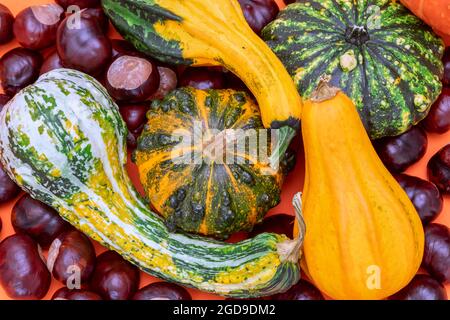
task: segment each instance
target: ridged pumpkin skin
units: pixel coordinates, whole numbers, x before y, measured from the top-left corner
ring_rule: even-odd
[[[402,133],[425,118],[432,104],[440,94],[442,86],[443,66],[441,60],[444,49],[443,41],[434,34],[432,30],[416,17],[399,2],[388,0],[360,0],[356,1],[313,0],[297,2],[286,7],[273,22],[262,31],[262,36],[285,65],[294,80],[301,95],[307,100],[316,88],[321,76],[328,75],[332,77],[331,84],[342,89],[355,103],[365,127],[373,139]]]
[[[150,210],[134,188],[125,170],[127,160],[126,145],[127,128],[120,115],[118,107],[108,95],[106,90],[94,78],[74,70],[58,69],[41,76],[37,82],[21,91],[5,106],[0,114],[0,159],[10,177],[35,198],[54,208],[75,227],[108,248],[116,251],[129,261],[154,276],[201,290],[227,296],[240,297],[253,297],[264,296],[286,291],[299,280],[299,248],[302,238],[291,240],[284,236],[268,233],[234,244],[230,244],[193,236],[169,232],[161,218]]]
[[[363,126],[353,103],[344,93],[335,91],[329,99],[319,102],[309,100],[305,102],[302,120],[302,129],[306,160],[306,172],[303,199],[303,212],[307,230],[304,245],[304,253],[307,272],[319,289],[334,299],[382,299],[397,292],[410,281],[418,269],[422,259],[424,244],[424,234],[420,219],[413,205],[404,191],[380,161]],[[320,90],[319,96],[325,97],[331,93],[329,88]],[[376,289],[378,270],[380,278],[380,287]]]
[[[165,217],[169,226],[176,227],[188,232],[214,236],[223,238],[237,231],[250,230],[254,224],[260,221],[268,210],[279,203],[282,179],[281,170],[272,170],[268,163],[248,152],[241,153],[234,148],[237,144],[235,135],[243,142],[242,137],[247,133],[266,133],[268,139],[259,141],[260,146],[255,146],[254,152],[265,148],[270,156],[270,130],[264,129],[257,106],[248,94],[231,90],[199,90],[192,88],[182,88],[174,91],[160,101],[155,101],[147,115],[148,121],[139,140],[135,156],[135,161],[139,169],[141,181],[151,203],[158,212]],[[214,139],[223,136],[229,142],[223,150],[208,148],[213,146]],[[195,163],[191,159],[199,159]],[[219,139],[220,144],[225,140]]]
[[[302,101],[291,78],[281,62],[265,43],[249,27],[243,15],[239,2],[235,0],[216,0],[212,1],[194,0],[102,0],[102,5],[106,13],[122,36],[133,43],[137,49],[162,61],[175,64],[223,66],[241,78],[256,98],[260,108],[263,123],[266,128],[283,128],[286,136],[282,144],[279,154],[283,154],[298,127],[301,113]]]

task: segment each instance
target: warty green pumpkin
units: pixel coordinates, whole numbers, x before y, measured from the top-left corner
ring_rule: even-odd
[[[37,199],[56,209],[60,215],[78,229],[105,246],[120,253],[123,257],[146,272],[163,279],[217,294],[235,297],[255,297],[268,295],[286,290],[298,281],[300,274],[298,259],[302,237],[293,240],[281,235],[267,233],[235,244],[230,244],[179,233],[170,233],[161,218],[150,210],[145,202],[141,199],[131,182],[124,167],[127,161],[126,144],[127,129],[119,113],[118,107],[107,94],[106,90],[93,78],[77,71],[66,69],[58,69],[41,76],[37,82],[21,91],[5,106],[0,114],[0,159],[10,177],[23,189]]]
[[[302,101],[291,78],[281,62],[265,43],[251,29],[245,19],[238,0],[216,0],[212,1],[198,0],[102,0],[102,6],[119,33],[139,50],[162,61],[173,64],[182,64],[194,66],[223,66],[241,78],[256,98],[261,111],[262,122],[266,128],[278,128],[281,135],[278,144],[272,151],[271,159],[275,164],[283,156],[290,142],[298,130],[301,111]]]
[[[365,127],[372,139],[400,134],[424,118],[441,91],[442,85],[440,80],[443,74],[442,58],[444,47],[442,40],[434,34],[432,30],[416,17],[398,1],[384,0],[360,0],[356,1],[332,0],[312,0],[297,2],[286,7],[273,22],[262,31],[263,38],[281,60],[293,78],[301,95],[307,100],[320,82],[320,76],[331,75],[331,85],[341,88],[355,103]]]
[[[237,231],[250,230],[254,224],[260,222],[268,210],[279,203],[283,177],[282,168],[275,169],[270,167],[269,159],[271,147],[271,131],[263,127],[257,105],[247,93],[230,90],[199,90],[192,88],[180,88],[167,95],[163,100],[154,102],[151,109],[147,114],[148,121],[139,139],[134,159],[139,169],[140,178],[150,202],[157,211],[164,216],[169,226],[189,232],[224,238]]]

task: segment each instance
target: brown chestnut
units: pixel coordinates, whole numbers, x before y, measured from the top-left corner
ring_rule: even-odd
[[[113,39],[111,40],[112,48],[112,59],[113,61],[117,59],[117,58],[125,55],[134,56],[140,56],[141,54],[137,52],[133,45],[129,43],[130,42],[120,39]]]
[[[422,266],[437,280],[442,283],[450,283],[450,231],[448,227],[440,224],[432,223],[425,227],[425,245]]]
[[[264,27],[270,22],[275,19],[279,11],[278,6],[274,0],[237,0],[240,4],[245,18],[247,22],[252,29],[255,33],[259,34]]]
[[[70,288],[74,288],[79,289],[81,285],[87,282],[90,278],[95,266],[95,250],[90,240],[82,233],[76,230],[71,230],[63,233],[56,238],[52,243],[49,249],[47,261],[47,266],[55,279],[63,283]]]
[[[64,231],[70,228],[70,225],[62,219],[56,211],[52,208],[39,201],[34,199],[30,195],[25,194],[16,202],[12,210],[11,221],[14,230],[18,233],[24,233],[28,235],[38,242],[41,247],[47,249],[55,238]]]
[[[81,9],[88,8],[92,8],[100,6],[101,2],[101,0],[55,0],[56,4],[57,3],[65,9],[66,9],[71,6],[76,6],[80,8]]]
[[[284,293],[277,294],[271,297],[272,300],[325,300],[322,294],[315,286],[308,282],[304,280],[300,280],[299,282]]]
[[[447,294],[443,285],[428,275],[422,274],[417,274],[412,280],[409,284],[397,293],[387,299],[391,300],[447,300]]]
[[[401,186],[405,191],[412,202],[418,213],[422,222],[424,225],[436,219],[441,212],[443,207],[443,199],[437,187],[432,183],[426,180],[404,174],[396,174],[394,176]]]
[[[4,44],[7,43],[13,39],[13,31],[14,17],[12,13],[5,5],[1,4],[0,5],[0,44]]]
[[[450,88],[444,87],[442,92],[438,99],[432,106],[427,116],[423,122],[424,128],[429,132],[437,133],[442,134],[450,130]]]
[[[437,186],[441,192],[446,194],[450,194],[450,143],[436,153],[429,161],[427,167],[429,180]]]
[[[4,94],[0,94],[0,113],[1,111],[6,104],[11,100],[11,97],[7,95]]]
[[[60,58],[56,50],[55,50],[45,59],[40,70],[41,75],[50,71],[57,69],[64,68],[64,67]]]
[[[446,86],[450,86],[450,47],[447,47],[444,53],[443,59],[444,69],[443,84]]]
[[[54,44],[56,40],[56,35],[57,29],[61,21],[64,17],[64,9],[57,4],[44,4],[42,5],[35,5],[24,9],[17,15],[14,24],[14,35],[21,46],[35,50],[39,50]]]
[[[176,72],[169,68],[161,66],[157,67],[160,77],[160,81],[159,86],[155,93],[151,95],[150,100],[161,100],[169,93],[175,89],[176,89],[177,85],[177,76]]]
[[[109,25],[109,20],[108,18],[102,9],[103,8],[97,7],[99,8],[87,8],[82,10],[81,12],[81,16],[88,19],[91,19],[97,22],[101,28],[104,33],[106,34],[108,33]]]
[[[129,105],[121,106],[119,110],[124,120],[127,125],[128,130],[127,143],[130,148],[135,148],[137,145],[137,139],[141,134],[143,129],[146,122],[146,114],[149,109],[149,106],[145,104],[138,104],[136,105]]]
[[[192,300],[192,298],[188,291],[184,288],[176,284],[165,282],[157,282],[148,285],[138,290],[134,295],[132,299],[135,300]]]
[[[160,78],[157,67],[153,61],[142,57],[125,55],[117,58],[111,65],[108,70],[106,78],[106,87],[111,96],[118,101],[137,102],[142,102],[148,98],[159,88]]]
[[[100,74],[106,67],[110,60],[112,52],[111,44],[109,39],[104,33],[99,23],[95,20],[91,18],[85,17],[81,14],[78,18],[72,14],[66,17],[60,25],[57,32],[57,50],[63,64],[66,67],[78,70],[94,76]]]
[[[84,289],[68,289],[67,287],[63,287],[59,289],[53,294],[53,295],[51,299],[54,300],[102,300],[102,298],[97,294],[91,291]]]
[[[0,80],[2,87],[6,94],[12,96],[14,95],[23,88],[33,83],[38,77],[43,58],[40,53],[24,48],[15,48],[4,54],[0,60]]]
[[[294,224],[295,217],[291,215],[285,214],[277,214],[263,219],[262,223],[255,225],[251,233],[250,232],[250,237],[254,237],[257,235],[265,232],[272,233],[284,234],[289,238],[293,238],[293,234]]]
[[[4,239],[0,244],[0,283],[9,297],[16,299],[40,299],[44,297],[48,290],[51,282],[51,277],[41,257],[37,244],[28,236],[24,234],[15,234]]]
[[[123,259],[120,255],[113,251],[106,251],[97,257],[97,261],[91,282],[91,289],[100,294],[104,299],[111,300],[126,300],[132,297],[139,287],[140,276],[138,268]]]
[[[20,193],[21,189],[12,181],[8,175],[4,170],[2,165],[0,163],[0,204],[9,201],[13,199]]]
[[[180,77],[179,82],[179,87],[193,87],[197,89],[203,90],[212,89],[221,89],[225,88],[225,81],[223,72],[213,69],[202,67],[190,67],[185,70]]]

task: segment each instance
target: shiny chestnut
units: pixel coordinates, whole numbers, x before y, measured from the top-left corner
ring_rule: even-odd
[[[104,299],[111,300],[123,300],[130,299],[138,289],[140,278],[139,269],[123,259],[120,255],[113,251],[106,251],[97,257],[97,261],[91,282],[91,289],[100,294]]]
[[[447,294],[444,286],[430,276],[423,274],[417,274],[412,280],[409,284],[397,293],[390,297],[389,296],[389,300],[447,300]]]
[[[225,81],[223,72],[214,69],[210,69],[205,67],[189,67],[181,74],[178,85],[181,87],[193,87],[197,89],[203,90],[212,89],[221,89],[225,88]]]
[[[67,287],[63,287],[59,289],[53,294],[53,295],[51,299],[54,300],[102,300],[102,298],[97,294],[91,291],[84,289],[68,289]]]
[[[437,100],[432,106],[430,110],[428,115],[423,122],[424,128],[429,132],[437,133],[442,134],[450,130],[450,88],[444,87],[441,94]]]
[[[444,54],[443,59],[444,69],[443,84],[447,86],[450,86],[450,47],[447,47]]]
[[[54,239],[61,233],[70,228],[70,225],[62,219],[56,211],[52,208],[39,201],[34,199],[30,195],[25,194],[16,202],[12,210],[11,219],[12,226],[17,233],[23,233],[28,235],[38,242],[41,247],[48,248]]]
[[[0,5],[0,44],[4,44],[7,43],[12,40],[14,36],[13,31],[14,17],[12,13],[5,5],[1,4]]]
[[[448,227],[440,224],[432,223],[425,227],[425,245],[422,266],[437,280],[442,283],[450,283],[450,231]]]
[[[20,193],[21,189],[12,181],[8,175],[4,170],[2,165],[0,163],[0,204],[4,203],[13,199]]]
[[[325,300],[322,294],[315,286],[308,282],[304,280],[300,280],[299,282],[284,293],[277,294],[271,297],[272,300]]]
[[[374,141],[374,146],[380,158],[388,169],[392,172],[401,173],[424,156],[427,148],[428,142],[426,133],[421,127],[415,126],[399,136],[391,137],[387,137]]]
[[[437,186],[441,192],[446,194],[450,194],[450,144],[447,144],[432,157],[429,161],[427,167],[429,180]]]
[[[437,187],[432,183],[426,180],[404,174],[398,174],[394,176],[401,186],[403,188],[414,205],[424,225],[436,219],[441,212],[443,207],[443,199]]]
[[[137,140],[141,133],[143,129],[146,122],[146,113],[149,109],[149,106],[145,104],[135,104],[131,105],[125,105],[120,107],[119,111],[127,126],[128,130],[127,143],[130,148],[135,148],[137,145]]]
[[[52,4],[35,5],[24,9],[17,15],[14,24],[14,35],[21,46],[35,50],[39,50],[54,44],[56,40],[56,35],[57,29],[64,16],[64,9],[57,4],[52,3]]]
[[[66,17],[60,25],[57,32],[57,50],[64,66],[74,69],[93,75],[98,75],[105,69],[110,60],[112,52],[111,44],[109,39],[104,33],[99,23],[91,18],[85,17],[81,14],[78,19],[73,15]],[[80,25],[76,26],[77,22]]]
[[[41,257],[38,246],[30,237],[24,234],[15,234],[4,239],[0,244],[0,283],[8,296],[14,299],[40,299],[44,297],[50,287],[51,277]]]
[[[54,278],[70,287],[72,286],[76,287],[88,282],[94,269],[96,257],[94,248],[90,240],[82,233],[76,230],[71,230],[63,233],[56,238],[52,243],[49,249],[47,261],[47,266]]]
[[[154,94],[150,96],[150,100],[161,100],[169,93],[175,89],[176,89],[178,81],[176,72],[171,69],[166,67],[158,66],[157,69],[160,76],[160,81],[159,86],[155,93]]]
[[[66,9],[71,6],[76,6],[80,8],[80,9],[89,8],[99,7],[101,4],[101,0],[55,0],[56,4],[57,3],[65,9]]]
[[[0,60],[0,82],[5,93],[11,96],[15,95],[18,91],[34,82],[38,78],[41,65],[43,61],[42,56],[37,52],[24,48],[15,48],[4,54]]]
[[[142,102],[148,98],[158,89],[160,81],[159,73],[156,64],[151,60],[143,57],[123,55],[125,56],[118,57],[111,65],[108,70],[106,78],[106,87],[111,96],[118,101],[135,102]]]
[[[48,56],[44,61],[44,62],[41,67],[40,72],[41,75],[56,69],[64,68],[64,67],[60,58],[56,50],[51,53]]]
[[[132,299],[135,300],[192,300],[192,298],[188,291],[184,288],[176,284],[165,282],[157,282],[148,285],[138,290],[134,295]]]
[[[247,22],[252,29],[255,33],[259,34],[261,31],[267,24],[275,19],[279,11],[278,6],[274,0],[238,0],[240,4],[245,18]]]

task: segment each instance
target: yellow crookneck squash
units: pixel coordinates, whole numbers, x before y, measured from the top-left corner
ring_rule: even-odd
[[[424,244],[424,234],[422,225],[416,210],[406,194],[379,159],[374,149],[352,101],[338,89],[329,86],[325,80],[321,83],[311,99],[304,103],[302,118],[302,129],[306,159],[306,173],[303,197],[303,208],[306,230],[304,249],[306,272],[322,292],[335,299],[383,299],[395,293],[408,284],[419,268],[422,259]]]

